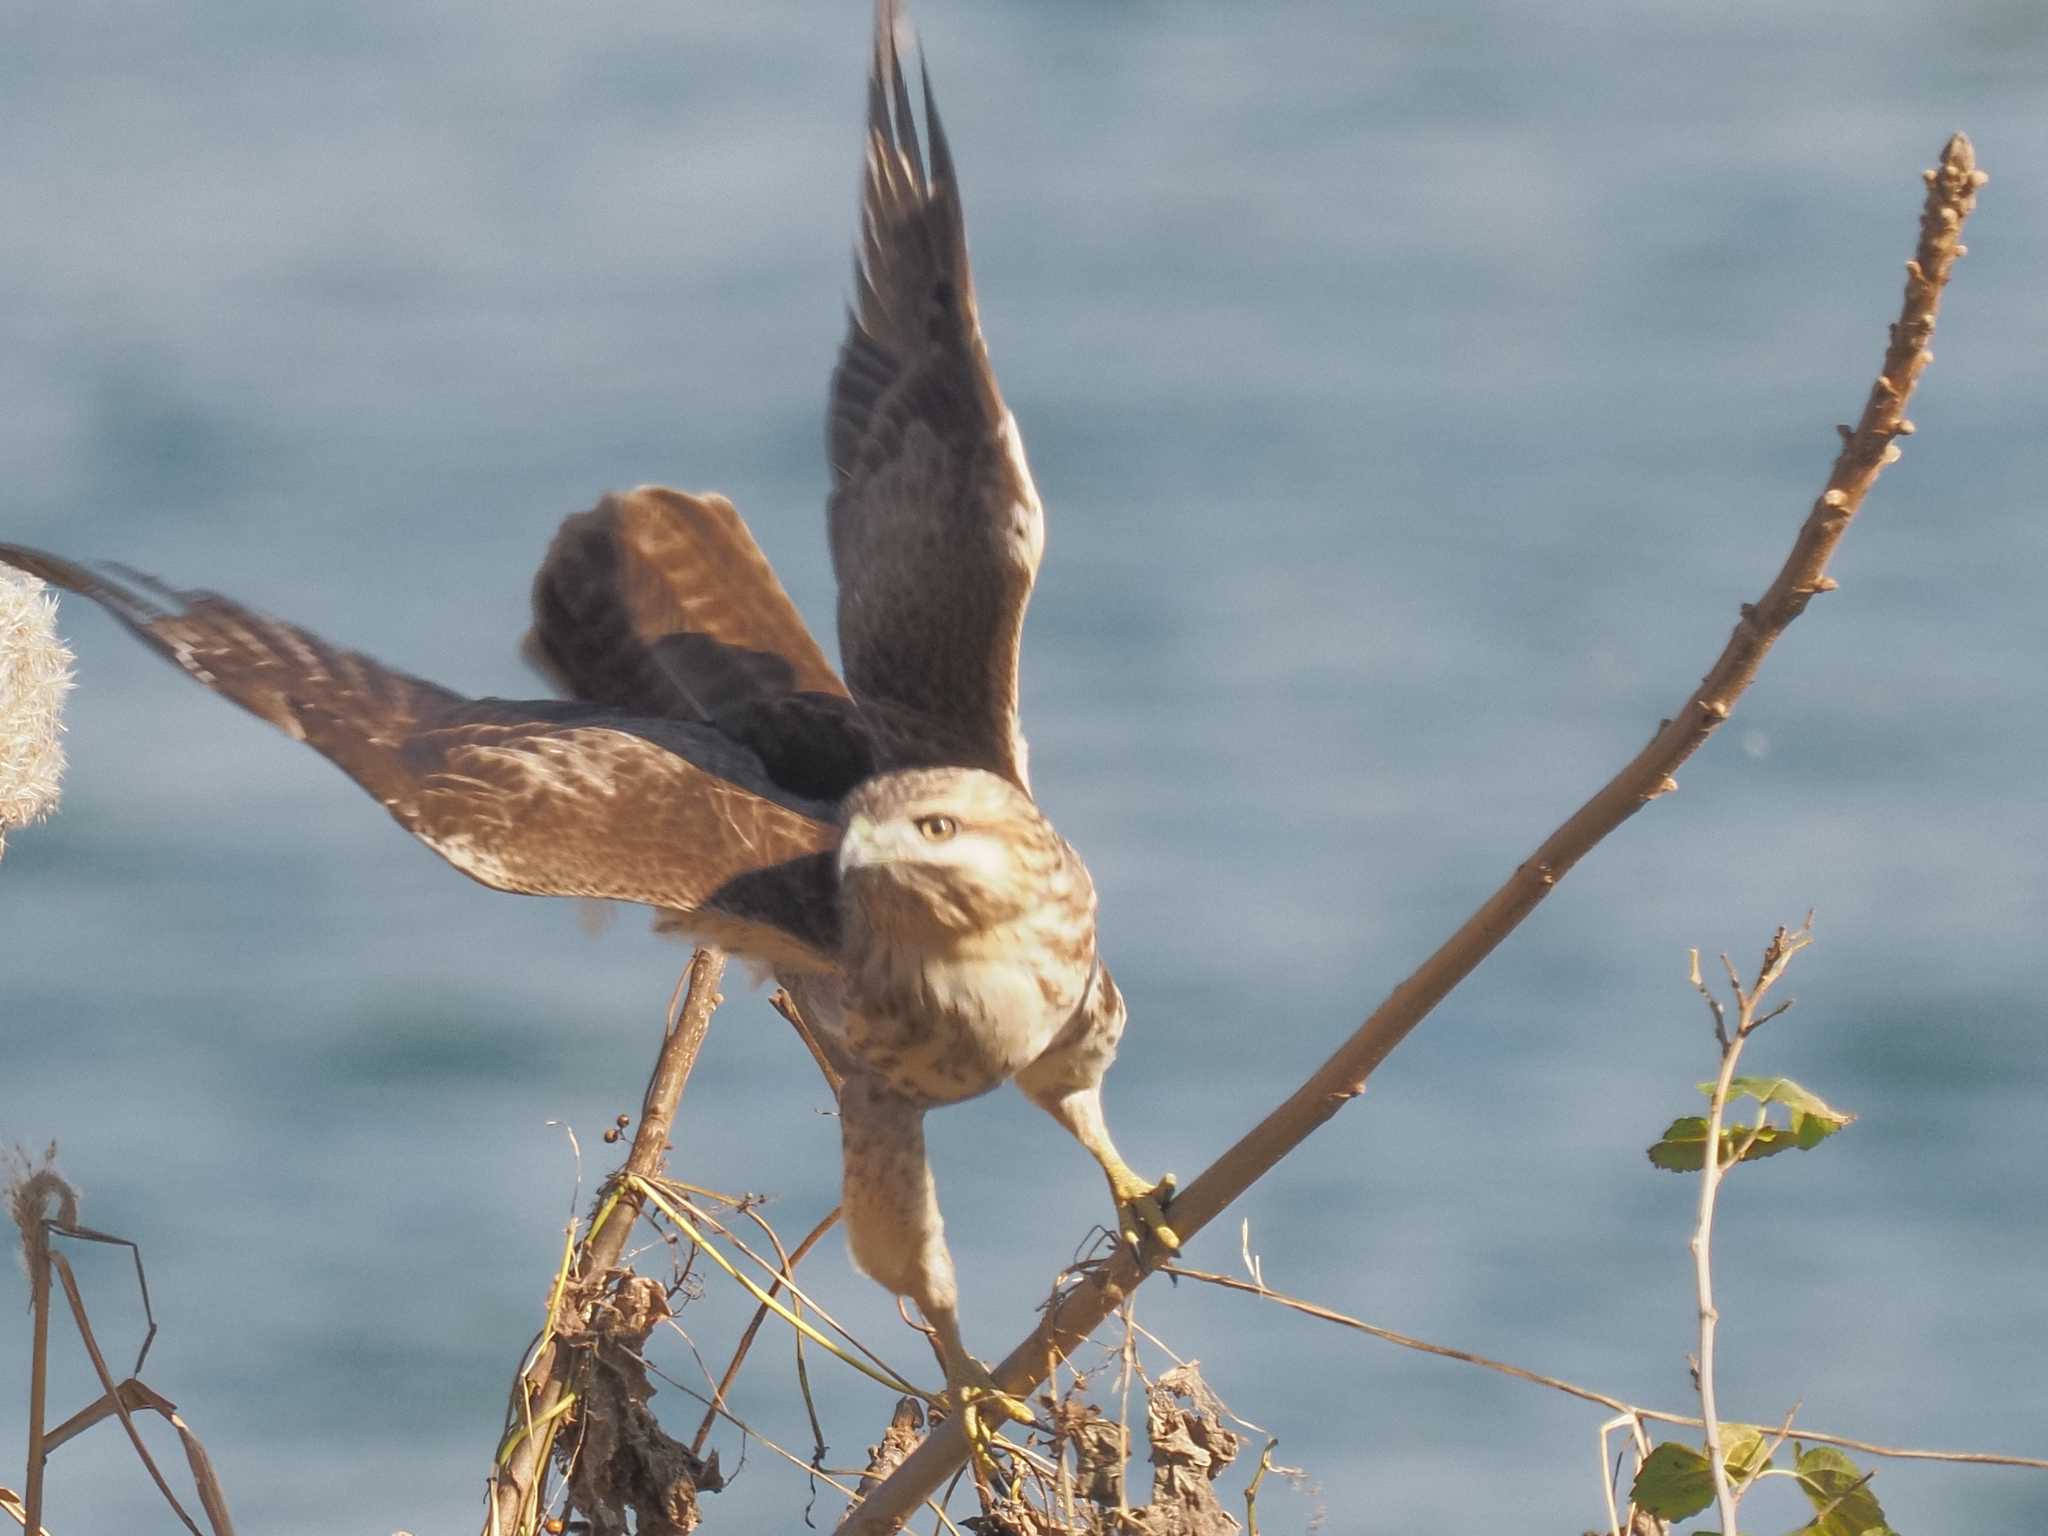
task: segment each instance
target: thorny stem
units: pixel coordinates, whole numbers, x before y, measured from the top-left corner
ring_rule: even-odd
[[[679,1011],[666,1036],[647,1088],[634,1141],[624,1167],[600,1198],[574,1263],[574,1276],[585,1280],[603,1275],[618,1266],[644,1201],[644,1180],[660,1176],[677,1108],[717,1007],[725,957],[716,949],[702,948],[693,954]],[[543,1475],[573,1389],[570,1384],[580,1361],[579,1352],[564,1349],[550,1339],[515,1383],[508,1418],[511,1431],[489,1481],[485,1536],[530,1532],[537,1525]],[[551,1336],[555,1322],[551,1311],[545,1330]]]
[[[1963,250],[1959,235],[1984,181],[1967,136],[1951,137],[1937,169],[1924,173],[1928,189],[1899,319],[1891,328],[1883,366],[1781,568],[1759,601],[1745,607],[1721,654],[1675,715],[1661,724],[1648,744],[1558,828],[1289,1098],[1226,1151],[1173,1201],[1173,1227],[1185,1242],[1365,1089],[1366,1079],[1398,1044],[1503,941],[1596,845],[1644,806],[1677,786],[1673,774],[1725,723],[1780,636],[1816,595],[1835,589],[1826,567],[1881,470],[1899,456],[1895,440],[1912,432],[1904,410],[1932,354],[1928,349],[1942,290]],[[1123,1252],[1064,1298],[992,1372],[1004,1390],[1026,1394],[1043,1380],[1047,1357],[1077,1348],[1157,1265]],[[884,1532],[925,1499],[968,1454],[958,1422],[949,1420],[933,1433],[841,1526],[842,1536]]]

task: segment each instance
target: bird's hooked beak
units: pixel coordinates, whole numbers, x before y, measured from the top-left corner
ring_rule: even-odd
[[[842,877],[853,871],[893,862],[902,856],[896,845],[898,840],[890,836],[888,828],[863,814],[856,814],[849,819],[842,834],[837,856],[837,868]]]

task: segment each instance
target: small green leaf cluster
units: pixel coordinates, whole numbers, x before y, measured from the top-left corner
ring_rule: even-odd
[[[1793,1441],[1794,1461],[1791,1468],[1777,1468],[1766,1450],[1773,1433],[1756,1425],[1722,1425],[1723,1449],[1730,1477],[1745,1485],[1767,1475],[1793,1478],[1814,1509],[1814,1517],[1791,1536],[1895,1536],[1870,1486],[1870,1475],[1861,1471],[1846,1454],[1828,1445],[1806,1449]],[[1636,1506],[1662,1520],[1680,1520],[1706,1509],[1715,1501],[1709,1458],[1704,1450],[1678,1441],[1657,1445],[1638,1470],[1630,1495]],[[1719,1534],[1696,1530],[1691,1536],[1715,1536]]]
[[[1790,1149],[1809,1150],[1854,1121],[1855,1115],[1835,1109],[1796,1082],[1784,1077],[1733,1077],[1728,1097],[1754,1099],[1761,1108],[1757,1124],[1724,1124],[1720,1134],[1719,1163],[1725,1167],[1737,1161],[1756,1161]],[[1654,1167],[1673,1172],[1698,1172],[1703,1169],[1709,1120],[1702,1116],[1684,1116],[1674,1120],[1647,1152]],[[1769,1120],[1769,1110],[1775,1104],[1785,1112],[1783,1124]],[[1715,1084],[1709,1081],[1698,1086],[1711,1099]]]

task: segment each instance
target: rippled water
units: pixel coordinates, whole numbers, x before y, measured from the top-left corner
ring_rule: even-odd
[[[1680,1409],[1690,1404],[1689,1185],[1649,1171],[1640,1151],[1712,1067],[1685,947],[1753,954],[1773,925],[1816,907],[1821,942],[1794,970],[1800,1007],[1753,1050],[1863,1117],[1836,1143],[1734,1180],[1719,1239],[1726,1408],[1900,1442],[2048,1453],[2040,1389],[2048,1308],[2040,936],[2047,913],[2041,389],[2048,11],[2006,0],[1933,8],[1879,5],[924,5],[921,18],[965,185],[986,329],[1049,509],[1051,545],[1027,638],[1026,716],[1042,798],[1098,874],[1110,952],[1135,1010],[1110,1109],[1131,1157],[1188,1174],[1274,1103],[1680,699],[1775,567],[1877,362],[1927,163],[1964,126],[1993,174],[1905,453],[1844,545],[1838,578],[1683,784],[1598,852],[1322,1133],[1193,1248],[1196,1263],[1237,1268],[1241,1215],[1269,1282],[1385,1324]],[[460,688],[520,694],[524,585],[557,520],[608,487],[661,480],[733,495],[807,613],[826,620],[821,404],[847,286],[866,22],[862,7],[100,4],[0,19],[1,534],[217,587]],[[81,604],[65,614],[80,657],[66,814],[12,845],[0,876],[0,1132],[61,1142],[92,1222],[143,1243],[162,1333],[146,1374],[206,1436],[246,1531],[472,1529],[507,1382],[538,1311],[576,1185],[600,1174],[596,1133],[634,1103],[681,953],[629,913],[593,938],[566,905],[499,897],[450,874],[313,755],[184,683]],[[1260,1496],[1265,1530],[1581,1529],[1600,1520],[1593,1410],[1210,1292],[1159,1284],[1139,1308],[1314,1485]],[[1096,1174],[1041,1116],[1004,1094],[934,1121],[972,1342],[1000,1353],[1102,1206]],[[835,1132],[801,1051],[759,996],[734,988],[685,1109],[676,1166],[709,1185],[763,1190],[791,1236],[834,1201]],[[2015,1529],[2048,1515],[2042,1474],[1893,1465],[1876,1486],[1900,1529]],[[165,1528],[109,1430],[57,1461],[49,1524],[66,1533]],[[712,1529],[788,1528],[802,1481],[756,1444]],[[888,1416],[881,1389],[814,1365],[834,1462],[854,1461]],[[810,1283],[898,1361],[922,1352],[833,1244]],[[764,1434],[809,1450],[780,1342],[735,1401]],[[119,1256],[80,1254],[112,1355],[129,1349]],[[715,1283],[683,1323],[717,1357],[742,1311]],[[0,1391],[0,1467],[24,1439],[20,1387]],[[0,1329],[0,1384],[22,1380],[27,1320]],[[1759,1525],[1804,1518],[1759,1494]],[[88,1389],[65,1356],[63,1412]]]

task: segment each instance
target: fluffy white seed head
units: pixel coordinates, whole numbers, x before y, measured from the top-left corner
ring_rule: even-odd
[[[65,760],[61,742],[61,704],[72,684],[72,655],[56,633],[56,600],[41,581],[0,567],[0,852],[4,852],[6,831],[42,820],[56,808]]]

